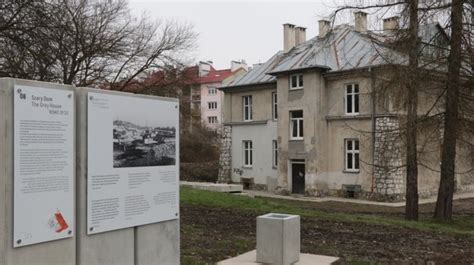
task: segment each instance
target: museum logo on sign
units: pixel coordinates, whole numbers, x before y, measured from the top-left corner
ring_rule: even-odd
[[[19,98],[22,99],[26,99],[26,93],[22,93],[22,90],[20,89],[18,89],[17,92],[19,94]]]

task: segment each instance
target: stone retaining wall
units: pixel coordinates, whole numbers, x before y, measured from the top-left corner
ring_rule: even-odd
[[[219,164],[218,183],[231,183],[232,165],[232,157],[231,153],[232,143],[232,126],[224,126],[222,130],[221,134],[220,145],[221,143],[220,151]]]
[[[405,188],[404,177],[405,173],[403,167],[401,139],[399,129],[399,120],[395,117],[378,117],[376,119],[374,160],[375,166],[375,170],[374,174],[375,180],[375,191],[378,195],[391,197],[387,199],[394,199],[401,196],[403,198]]]

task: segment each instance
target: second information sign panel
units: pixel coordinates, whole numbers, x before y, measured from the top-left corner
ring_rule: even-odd
[[[178,218],[179,205],[179,110],[177,101],[118,95],[114,94],[88,92],[88,132],[87,139],[88,145],[87,219],[88,234],[97,233],[174,219]]]

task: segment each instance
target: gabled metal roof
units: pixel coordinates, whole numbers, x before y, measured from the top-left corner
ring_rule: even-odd
[[[279,51],[265,63],[257,66],[252,69],[247,73],[225,87],[236,87],[263,84],[262,83],[276,82],[274,75],[301,70],[318,68],[329,72],[342,71],[359,68],[382,65],[389,63],[404,64],[408,58],[405,55],[389,48],[385,41],[389,40],[393,36],[376,33],[369,31],[365,33],[357,32],[353,26],[344,24],[336,26],[326,37],[321,38],[317,36],[293,48],[286,53]],[[420,32],[423,39],[426,39],[426,32],[433,32],[433,25],[428,24],[426,29],[420,26]]]
[[[356,31],[353,26],[344,24],[335,27],[332,32],[323,38],[317,37],[313,38],[289,51],[275,68],[271,70],[270,74],[275,74],[292,71],[300,69],[317,68],[325,69],[329,71],[338,71],[383,64],[386,60],[382,57],[388,50],[385,45],[373,37],[371,33],[361,33]]]
[[[267,83],[276,82],[276,78],[273,76],[267,74],[267,72],[271,71],[278,63],[282,57],[283,53],[284,52],[280,51],[273,55],[269,60],[262,64],[256,65],[245,74],[237,78],[232,82],[221,88],[230,87],[237,87],[242,86],[263,84]]]

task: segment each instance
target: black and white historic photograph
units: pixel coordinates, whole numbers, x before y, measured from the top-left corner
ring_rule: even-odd
[[[139,124],[132,122],[118,119],[113,121],[113,162],[114,168],[131,167],[165,166],[170,165],[175,165],[176,159],[176,127],[152,126],[145,124]]]

